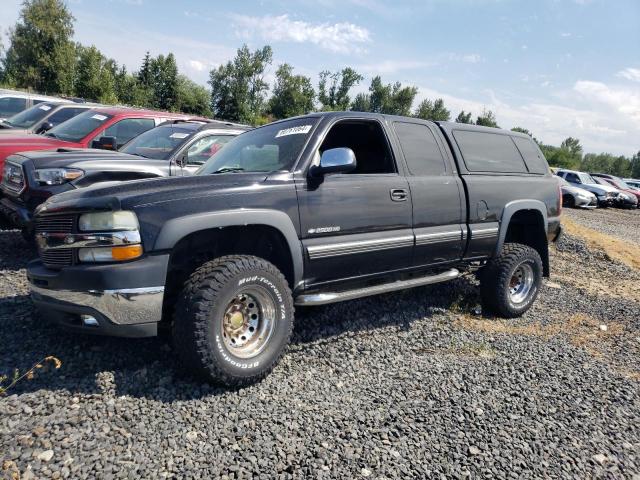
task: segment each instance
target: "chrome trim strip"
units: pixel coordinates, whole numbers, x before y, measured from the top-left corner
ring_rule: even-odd
[[[483,239],[495,237],[498,233],[500,227],[491,227],[487,228],[471,229],[471,239]]]
[[[132,324],[156,322],[161,321],[164,292],[164,286],[123,289],[99,291],[101,290],[78,291],[49,289],[37,286],[31,283],[30,287],[33,300],[48,303],[54,303],[62,306],[69,305],[90,307],[95,310],[115,324]]]
[[[442,282],[454,279],[461,273],[456,269],[452,269],[439,274],[406,280],[401,280],[385,284],[351,290],[340,292],[335,292],[304,294],[297,296],[294,304],[307,306],[320,305],[332,303],[359,298],[411,288]]]
[[[73,248],[129,245],[141,243],[141,237],[139,231],[135,230],[123,231],[72,234],[68,233],[54,233],[40,232],[36,234],[36,240],[37,244],[42,251]]]
[[[307,251],[310,259],[315,259],[369,252],[414,246],[414,238],[411,234],[405,236],[382,239],[345,242],[323,245],[308,246]]]
[[[416,235],[416,246],[422,245],[438,243],[443,242],[461,240],[462,238],[462,230],[455,230],[457,231],[437,232],[424,234],[420,234]]]

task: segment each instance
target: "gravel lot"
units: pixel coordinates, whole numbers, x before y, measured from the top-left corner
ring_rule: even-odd
[[[614,208],[589,210],[565,208],[562,212],[568,217],[582,225],[596,230],[601,232],[636,244],[640,244],[640,209],[626,210],[628,209],[612,209]]]
[[[25,369],[49,354],[63,361],[56,371],[49,362],[30,380],[22,381],[0,401],[0,470],[7,479],[18,473],[24,478],[331,478],[619,478],[640,480],[640,291],[615,286],[620,280],[640,285],[640,272],[613,262],[575,238],[565,237],[553,255],[554,278],[545,287],[535,307],[522,319],[507,322],[483,317],[477,310],[477,296],[473,278],[463,278],[451,283],[299,312],[292,346],[279,367],[263,383],[236,392],[196,383],[176,366],[170,345],[163,339],[114,339],[67,334],[45,323],[34,311],[29,301],[24,266],[34,252],[23,244],[17,231],[0,231],[0,374],[11,375],[14,368]],[[600,214],[595,212],[570,212],[571,218]]]

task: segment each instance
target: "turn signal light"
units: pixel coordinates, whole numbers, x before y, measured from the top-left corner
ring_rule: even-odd
[[[124,246],[112,247],[111,252],[113,260],[120,261],[128,260],[140,257],[143,252],[142,245],[132,245],[130,246]]]

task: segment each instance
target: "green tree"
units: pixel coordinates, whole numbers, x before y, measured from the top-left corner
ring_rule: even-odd
[[[256,123],[263,115],[265,104],[265,98],[268,86],[263,77],[265,69],[272,61],[272,47],[266,46],[253,52],[245,45],[238,50],[235,59],[211,71],[209,83],[212,89],[211,98],[211,105],[214,116],[225,119],[247,123]]]
[[[418,105],[414,115],[419,118],[427,120],[440,121],[449,121],[451,117],[450,111],[445,108],[443,99],[439,98],[432,102],[431,100],[425,99]]]
[[[351,68],[347,67],[342,70],[334,73],[327,71],[320,72],[320,76],[318,90],[318,99],[322,106],[322,110],[328,111],[347,110],[350,105],[349,91],[363,80],[364,77]]]
[[[463,109],[456,118],[455,121],[457,123],[469,124],[473,124],[472,116],[471,112],[466,113]]]
[[[640,151],[639,151],[635,154],[634,154],[631,160],[631,171],[630,176],[633,178],[640,179]]]
[[[151,88],[153,84],[151,69],[151,65],[152,61],[149,51],[147,51],[144,58],[140,69],[137,75],[138,82],[143,86]]]
[[[490,110],[483,110],[483,113],[477,117],[476,121],[476,125],[478,125],[495,128],[499,128],[494,113]]]
[[[18,23],[9,32],[10,45],[6,53],[3,70],[5,79],[19,87],[50,93],[69,90],[69,72],[74,66],[75,54],[71,39],[73,35],[73,17],[62,0],[24,0]]]
[[[580,161],[570,154],[569,150],[545,144],[540,144],[539,146],[550,166],[561,168],[574,169],[580,168]]]
[[[351,106],[351,111],[362,112],[367,112],[371,111],[371,104],[369,95],[365,93],[358,93],[355,98]]]
[[[143,85],[138,80],[138,76],[128,73],[125,66],[121,66],[116,72],[114,76],[115,84],[115,90],[119,103],[132,106],[141,107],[147,107],[152,105],[151,90]]]
[[[418,91],[416,87],[404,86],[399,82],[392,84],[384,84],[379,75],[372,79],[369,89],[369,95],[358,98],[358,105],[352,105],[352,109],[356,106],[358,109],[368,107],[368,111],[376,113],[409,116],[411,113],[411,108]]]
[[[280,65],[276,72],[276,78],[273,90],[273,94],[269,102],[269,110],[275,119],[280,119],[303,114],[308,113],[313,110],[315,93],[310,78],[302,75],[293,75],[293,67],[287,63]]]
[[[112,69],[113,61],[107,60],[95,46],[87,47],[79,46],[78,73],[76,80],[75,89],[76,95],[88,100],[97,101],[104,103],[115,103],[118,101],[115,88],[115,81]]]
[[[178,75],[176,109],[182,112],[211,118],[212,114],[210,106],[211,93],[204,87],[195,83],[183,75]]]
[[[178,70],[174,55],[170,53],[166,56],[160,55],[156,58],[151,60],[149,70],[151,81],[151,86],[153,93],[153,107],[164,110],[176,110],[178,83]]]

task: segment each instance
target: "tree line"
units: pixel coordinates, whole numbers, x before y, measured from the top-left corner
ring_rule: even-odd
[[[295,73],[293,66],[287,63],[277,66],[272,86],[265,80],[266,72],[272,66],[273,52],[269,45],[252,51],[245,45],[238,49],[235,58],[211,70],[207,88],[192,81],[179,72],[173,53],[153,57],[147,52],[137,71],[130,72],[115,60],[105,56],[94,46],[85,46],[73,41],[75,20],[63,0],[24,0],[19,20],[9,32],[9,43],[0,60],[0,83],[9,87],[31,89],[39,92],[81,98],[102,103],[127,105],[182,112],[256,125],[313,111],[347,110],[409,116],[438,121],[451,121],[452,115],[442,99],[424,99],[414,108],[415,100],[419,93],[417,87],[404,85],[399,82],[385,83],[379,75],[371,79],[368,90],[351,97],[354,90],[365,78],[350,66],[333,72],[321,71],[316,86],[310,77]],[[624,176],[640,177],[640,151],[630,159],[605,153],[584,155],[579,140],[569,137],[559,146],[546,145],[534,138],[552,166],[604,172]],[[499,128],[494,112],[485,109],[477,116],[463,110],[454,118],[455,122]],[[524,128],[514,126],[513,130],[532,134]]]

